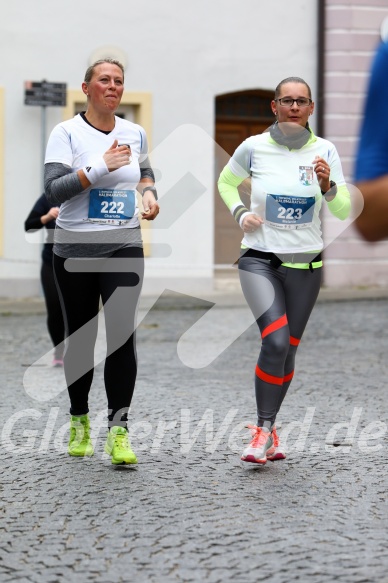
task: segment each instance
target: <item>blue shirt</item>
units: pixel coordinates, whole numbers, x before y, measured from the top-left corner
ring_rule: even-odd
[[[382,42],[378,47],[373,61],[364,109],[364,117],[362,122],[355,167],[355,181],[375,179],[388,173],[388,43]]]

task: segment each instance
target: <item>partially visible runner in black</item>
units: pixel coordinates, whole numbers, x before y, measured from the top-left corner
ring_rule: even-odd
[[[54,347],[53,366],[58,367],[63,366],[63,344],[65,331],[63,318],[59,296],[55,283],[53,268],[53,235],[57,217],[59,213],[59,207],[50,205],[44,193],[36,201],[24,224],[26,232],[36,231],[44,227],[47,229],[47,237],[44,243],[41,256],[42,260],[40,275],[47,313],[47,328]]]

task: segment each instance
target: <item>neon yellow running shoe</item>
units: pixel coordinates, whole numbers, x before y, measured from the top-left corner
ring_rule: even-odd
[[[109,431],[104,449],[107,454],[112,456],[112,464],[137,464],[137,459],[135,453],[132,451],[128,437],[128,431],[124,427],[118,426],[113,426]]]
[[[92,456],[94,452],[92,442],[90,436],[90,427],[88,414],[81,416],[71,416],[70,425],[70,436],[68,450],[69,455],[79,457]]]

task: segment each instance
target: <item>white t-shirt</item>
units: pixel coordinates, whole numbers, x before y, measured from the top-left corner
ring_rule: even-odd
[[[81,115],[77,114],[74,118],[59,124],[54,128],[49,138],[46,150],[45,163],[61,163],[68,166],[75,172],[86,166],[93,166],[93,162],[100,159],[117,138],[119,144],[127,144],[131,146],[132,160],[130,164],[105,175],[98,181],[77,195],[61,204],[59,216],[56,221],[57,225],[63,229],[77,231],[89,231],[139,227],[137,200],[136,196],[123,194],[135,191],[140,179],[140,170],[139,163],[147,156],[148,150],[147,138],[144,130],[141,126],[115,116],[115,128],[107,135],[91,126],[82,119]],[[100,222],[93,218],[93,213],[91,209],[91,198],[101,196],[105,206],[108,210],[112,209],[112,193],[120,197],[129,196],[133,199],[132,218],[122,221],[112,220],[111,224],[105,219]],[[121,215],[111,214],[103,216],[118,217]]]
[[[324,158],[330,166],[330,179],[340,186],[345,184],[340,160],[335,146],[327,140],[312,135],[308,143],[300,149],[289,150],[286,146],[279,145],[271,137],[268,131],[247,139],[237,148],[228,164],[233,175],[245,178],[251,175],[251,211],[264,219],[264,224],[252,233],[245,233],[241,245],[258,250],[283,253],[319,251],[323,246],[319,213],[322,203],[321,191],[313,166],[313,161],[316,156]]]

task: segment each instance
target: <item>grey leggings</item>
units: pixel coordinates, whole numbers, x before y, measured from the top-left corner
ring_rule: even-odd
[[[318,295],[321,284],[322,268],[300,269],[281,266],[273,267],[269,260],[243,256],[239,260],[239,272],[242,289],[247,302],[255,317],[261,333],[262,344],[255,372],[255,387],[258,421],[258,426],[271,428],[275,422],[276,417],[293,377],[296,351]]]

